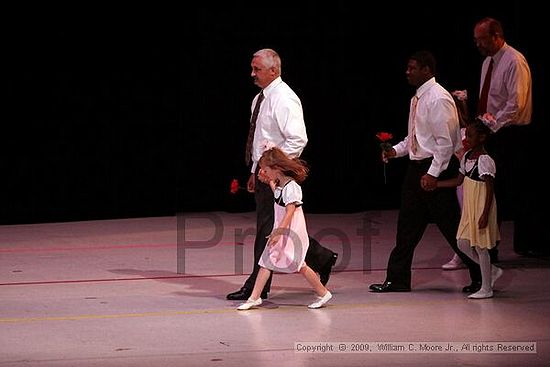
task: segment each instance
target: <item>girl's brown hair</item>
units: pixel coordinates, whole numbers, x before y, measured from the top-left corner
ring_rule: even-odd
[[[283,174],[292,178],[298,183],[300,184],[305,180],[309,173],[309,169],[306,162],[298,158],[289,158],[280,148],[274,147],[264,151],[259,161],[260,167],[266,166],[271,168],[280,170]]]

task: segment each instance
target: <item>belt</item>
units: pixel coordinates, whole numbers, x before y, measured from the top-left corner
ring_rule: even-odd
[[[430,163],[433,159],[433,157],[428,157],[430,158],[427,158],[419,160],[410,160],[410,163],[420,165]]]

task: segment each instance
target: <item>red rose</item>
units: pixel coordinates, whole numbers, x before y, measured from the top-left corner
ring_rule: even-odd
[[[231,182],[230,189],[230,193],[232,194],[236,194],[238,191],[240,187],[239,186],[239,181],[237,179],[233,179]]]
[[[376,134],[376,137],[381,141],[380,145],[381,149],[385,151],[389,151],[392,147],[392,144],[388,142],[393,138],[393,135],[390,133],[384,132],[380,132]]]
[[[390,133],[384,132],[380,132],[376,134],[377,138],[382,142],[385,142],[392,139],[393,137],[394,136]]]

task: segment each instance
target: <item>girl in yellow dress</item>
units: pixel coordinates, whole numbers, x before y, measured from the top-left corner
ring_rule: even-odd
[[[449,187],[463,185],[463,202],[461,219],[457,233],[457,242],[459,249],[480,265],[482,276],[482,284],[480,290],[468,296],[468,298],[475,299],[489,298],[493,296],[493,286],[495,282],[502,274],[502,269],[491,264],[488,250],[494,247],[500,236],[497,220],[496,201],[494,195],[494,180],[496,172],[495,162],[486,152],[484,144],[491,132],[488,126],[482,120],[477,119],[466,128],[466,138],[470,149],[466,151],[461,160],[459,175],[455,178],[438,182],[438,187]]]

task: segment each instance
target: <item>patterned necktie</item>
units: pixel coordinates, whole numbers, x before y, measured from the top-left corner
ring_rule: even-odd
[[[416,154],[418,145],[418,142],[416,136],[416,113],[419,97],[415,95],[412,99],[411,101],[410,116],[410,121],[411,131],[409,136],[410,142],[410,147],[413,154]]]
[[[263,101],[264,97],[263,91],[261,91],[257,99],[251,118],[249,131],[246,145],[245,160],[247,166],[250,165],[251,159],[252,146],[253,142],[256,125],[256,121],[258,117],[261,102]]]
[[[491,58],[485,77],[477,108],[477,116],[481,116],[487,111],[488,95],[491,83],[492,72],[493,68],[494,60]]]

